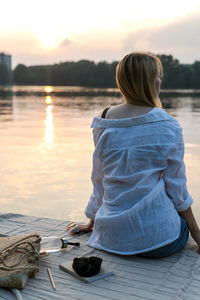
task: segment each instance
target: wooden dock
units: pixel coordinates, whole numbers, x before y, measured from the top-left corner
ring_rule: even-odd
[[[200,300],[200,256],[197,252],[195,244],[191,239],[185,249],[170,257],[159,259],[148,259],[131,256],[124,256],[114,255],[101,251],[92,248],[87,245],[89,234],[84,234],[71,238],[65,230],[65,226],[70,222],[52,219],[26,216],[17,214],[0,214],[0,234],[17,235],[38,231],[43,236],[68,236],[70,240],[81,244],[79,248],[69,246],[65,251],[52,254],[42,259],[40,266],[40,272],[36,274],[35,278],[29,279],[25,288],[21,293],[24,300],[48,299],[63,300],[61,299],[98,300],[130,299],[137,300],[141,299],[150,300]],[[99,280],[89,284],[83,282],[59,269],[59,264],[81,256],[98,256],[102,258],[105,265],[110,269],[114,271],[114,275]],[[0,299],[17,299],[8,291],[0,288]],[[50,268],[56,286],[53,290],[46,268]]]

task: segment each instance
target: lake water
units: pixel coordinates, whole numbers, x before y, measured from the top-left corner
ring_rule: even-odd
[[[84,210],[92,190],[90,179],[93,147],[92,134],[90,127],[93,117],[107,106],[119,104],[122,98],[109,96],[91,97],[86,96],[70,97],[62,97],[49,93],[43,96],[38,96],[30,93],[22,96],[9,94],[1,94],[0,99],[0,169],[1,173],[0,188],[0,198],[1,212],[5,213],[9,212],[63,219],[85,221]],[[185,161],[187,170],[188,188],[194,199],[194,211],[200,223],[200,186],[199,182],[200,176],[200,97],[179,96],[167,97],[162,96],[163,105],[172,116],[176,117],[182,126],[185,143]],[[44,87],[15,87],[11,89],[18,91],[43,91]],[[59,86],[55,89],[59,92]]]

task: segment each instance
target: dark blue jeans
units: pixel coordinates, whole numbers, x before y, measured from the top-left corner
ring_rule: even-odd
[[[175,253],[183,248],[187,242],[189,235],[189,230],[187,225],[184,219],[182,217],[181,220],[181,230],[180,235],[176,240],[169,244],[157,249],[140,254],[138,255],[142,257],[156,258],[160,258],[164,257],[169,256]]]

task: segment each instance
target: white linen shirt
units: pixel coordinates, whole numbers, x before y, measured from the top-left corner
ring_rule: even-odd
[[[159,248],[177,239],[180,233],[180,218],[177,212],[185,210],[190,207],[193,201],[187,190],[186,184],[185,167],[183,160],[184,154],[184,144],[182,136],[182,130],[178,122],[164,110],[155,107],[148,113],[134,117],[121,119],[104,119],[96,116],[92,123],[95,150],[93,156],[93,168],[92,172],[93,192],[85,211],[87,217],[94,220],[94,228],[88,243],[92,247],[119,254],[130,255],[144,252]]]

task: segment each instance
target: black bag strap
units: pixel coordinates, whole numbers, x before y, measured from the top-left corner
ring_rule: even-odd
[[[106,115],[108,110],[111,108],[109,107],[107,107],[107,109],[106,107],[102,113],[101,118],[105,118]]]

